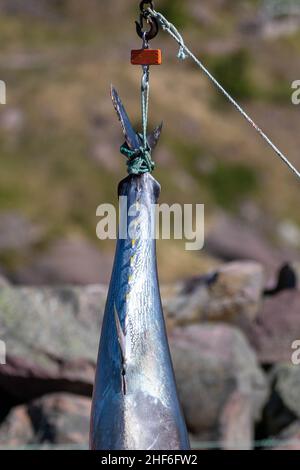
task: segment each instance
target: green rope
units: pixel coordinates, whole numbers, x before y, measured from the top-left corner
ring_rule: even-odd
[[[152,161],[151,154],[151,150],[148,144],[146,149],[142,146],[136,150],[131,150],[128,146],[126,142],[121,146],[120,151],[127,159],[127,166],[128,174],[138,175],[153,171],[155,167],[155,163]]]
[[[138,134],[142,144],[138,149],[133,150],[129,148],[126,142],[121,146],[120,151],[127,159],[127,170],[130,175],[139,175],[153,171],[155,167],[155,163],[152,161],[151,154],[151,148],[148,143],[147,136],[148,117],[149,101],[149,66],[143,66],[143,73],[141,83],[141,99],[142,121],[142,128],[143,126],[142,134]],[[144,46],[147,47],[145,42]]]

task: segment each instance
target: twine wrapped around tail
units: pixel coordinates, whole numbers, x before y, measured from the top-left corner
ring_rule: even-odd
[[[149,145],[145,148],[142,146],[136,150],[131,150],[128,146],[126,142],[120,148],[120,153],[127,158],[127,168],[128,174],[140,175],[148,172],[150,173],[155,169],[155,164],[151,157],[151,149]]]

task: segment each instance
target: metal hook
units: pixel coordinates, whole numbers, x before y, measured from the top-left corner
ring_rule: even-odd
[[[145,31],[143,30],[144,24],[144,15],[141,14],[140,18],[140,22],[136,21],[136,30],[138,35],[141,39],[145,39],[147,42],[155,38],[157,35],[159,31],[159,26],[158,21],[154,18],[147,18],[147,23],[151,25],[149,31]]]
[[[142,14],[145,14],[145,5],[149,5],[149,6],[152,10],[154,9],[154,5],[153,1],[145,0],[144,0],[140,2],[140,10]]]
[[[151,40],[155,38],[159,31],[159,24],[156,18],[149,17],[149,13],[145,7],[147,4],[152,10],[154,7],[153,1],[143,0],[140,4],[140,9],[141,13],[139,22],[136,20],[136,30],[139,37],[143,39],[146,43]],[[148,31],[144,31],[144,19],[150,25],[150,29]]]

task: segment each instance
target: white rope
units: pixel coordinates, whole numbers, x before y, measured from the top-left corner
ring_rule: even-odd
[[[299,179],[300,177],[300,173],[289,160],[278,148],[271,140],[234,99],[222,86],[203,64],[190,50],[185,44],[181,35],[174,25],[167,20],[162,14],[150,8],[147,9],[149,15],[157,19],[164,30],[173,37],[180,47],[178,57],[183,60],[188,56],[192,58],[195,62],[221,92],[242,115],[254,128],[273,150],[276,154],[290,169]]]
[[[147,133],[148,118],[149,102],[149,87],[150,89],[149,80],[149,66],[143,66],[143,72],[141,86],[141,100],[142,116],[143,138],[143,145],[145,150],[148,150]]]

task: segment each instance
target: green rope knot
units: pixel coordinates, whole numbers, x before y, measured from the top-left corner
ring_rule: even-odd
[[[127,158],[127,166],[128,174],[140,175],[149,172],[151,173],[155,168],[155,164],[152,160],[151,155],[151,150],[149,146],[145,148],[141,146],[138,150],[131,150],[128,146],[126,142],[120,148],[120,153]]]

